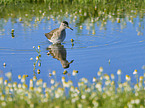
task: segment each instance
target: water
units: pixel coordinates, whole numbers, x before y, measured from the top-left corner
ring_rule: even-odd
[[[81,26],[77,26],[77,22],[72,22],[70,18],[62,18],[71,23],[68,25],[74,29],[72,32],[70,29],[66,29],[67,36],[65,40],[62,44],[61,51],[59,46],[54,46],[45,38],[44,34],[60,26],[60,21],[54,20],[51,17],[50,20],[44,20],[48,18],[43,16],[42,20],[37,23],[33,20],[38,18],[34,16],[32,21],[26,22],[21,21],[17,18],[15,24],[10,17],[2,28],[0,34],[0,63],[1,65],[0,70],[2,70],[1,75],[2,76],[7,72],[11,71],[13,75],[13,80],[18,81],[16,76],[26,74],[29,76],[29,80],[33,76],[34,72],[33,71],[33,64],[36,60],[35,59],[38,54],[33,47],[34,46],[37,48],[38,45],[40,45],[41,55],[40,59],[41,61],[41,66],[36,66],[36,70],[40,68],[40,74],[36,74],[37,78],[41,78],[45,81],[49,81],[49,75],[54,69],[56,72],[57,78],[59,81],[62,76],[66,76],[69,79],[76,81],[80,78],[84,77],[92,81],[92,78],[97,76],[97,73],[101,65],[104,69],[104,73],[110,74],[113,73],[117,78],[117,70],[120,69],[122,70],[122,77],[124,81],[126,74],[131,75],[134,81],[135,78],[132,73],[136,68],[139,75],[143,75],[143,71],[142,66],[145,65],[145,41],[144,24],[145,23],[141,23],[142,27],[139,27],[140,23],[140,17],[138,16],[135,18],[133,23],[129,21],[127,17],[123,18],[123,19],[127,20],[126,23],[127,24],[117,23],[117,21],[113,22],[109,20],[105,22],[105,26],[102,26],[100,21],[97,21],[91,25],[92,23],[88,21],[84,22]],[[61,57],[65,58],[65,63],[66,61],[70,62],[74,60],[69,66],[69,68],[65,69],[63,68],[62,63],[63,61],[60,60]],[[73,70],[78,70],[77,78],[71,75]],[[53,54],[48,55],[46,54],[49,52],[48,47],[51,47]],[[63,75],[64,70],[68,70],[68,75]],[[12,39],[11,29],[14,29],[14,36]],[[6,67],[1,66],[5,61]],[[74,39],[73,46],[71,40],[71,39]],[[5,21],[2,17],[1,22]],[[29,60],[32,56],[33,60]],[[142,22],[145,20],[143,17]],[[101,25],[97,25],[98,22]],[[51,55],[56,55],[55,57]],[[82,29],[78,29],[82,27]],[[54,54],[55,52],[58,54]],[[88,26],[86,25],[91,24]]]

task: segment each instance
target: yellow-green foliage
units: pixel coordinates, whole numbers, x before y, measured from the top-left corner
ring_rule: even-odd
[[[144,106],[145,91],[145,87],[144,83],[145,75],[140,77],[137,75],[137,71],[136,69],[133,73],[137,79],[137,83],[132,85],[131,81],[131,77],[128,75],[125,76],[126,81],[122,83],[121,84],[120,78],[117,83],[117,79],[115,80],[114,74],[109,75],[104,73],[102,68],[101,66],[98,72],[98,76],[93,78],[91,82],[90,82],[85,78],[81,78],[78,83],[78,86],[76,87],[71,80],[66,80],[66,77],[63,76],[61,80],[59,82],[55,80],[56,74],[55,70],[52,72],[50,78],[51,76],[50,82],[45,82],[44,83],[42,79],[37,79],[35,75],[29,80],[29,84],[25,84],[28,76],[26,75],[20,75],[19,74],[18,79],[20,79],[21,83],[13,82],[11,80],[12,76],[13,75],[9,72],[5,74],[8,78],[7,80],[2,77],[0,77],[0,103],[1,107],[10,108],[37,108],[41,107],[46,108],[57,108],[55,107],[62,108],[89,108],[87,107],[94,108],[125,108],[131,108],[129,107],[136,108],[143,108]],[[118,77],[122,76],[121,75],[121,70],[117,70]],[[74,70],[75,74],[76,76],[78,72],[78,71]],[[52,86],[47,87],[48,83],[52,84],[50,85]]]
[[[144,19],[143,21],[144,15],[145,5],[145,1],[141,1],[131,0],[133,1],[127,0],[113,1],[109,1],[106,3],[102,2],[106,0],[100,0],[100,2],[94,3],[92,2],[88,4],[87,3],[82,5],[78,3],[67,3],[38,3],[27,3],[29,2],[21,3],[20,2],[16,3],[13,2],[9,4],[1,4],[0,7],[0,31],[2,32],[4,31],[4,27],[10,19],[12,23],[12,24],[19,23],[23,25],[25,29],[26,28],[31,27],[29,28],[35,27],[33,28],[38,27],[41,22],[48,24],[48,21],[52,22],[53,21],[51,20],[60,22],[63,20],[69,19],[69,24],[73,24],[78,28],[78,32],[82,30],[84,26],[86,26],[85,28],[93,34],[95,34],[96,29],[106,29],[106,26],[110,20],[112,23],[116,22],[120,25],[121,29],[125,28],[127,24],[127,22],[129,22],[133,24],[138,23],[137,32],[138,35],[141,35],[143,30],[144,25]],[[139,18],[139,22],[135,22],[137,17]],[[98,27],[95,26],[97,25]]]

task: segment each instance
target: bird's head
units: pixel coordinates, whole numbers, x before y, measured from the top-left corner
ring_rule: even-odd
[[[72,30],[73,30],[73,29],[69,27],[69,25],[67,21],[62,21],[60,27],[60,28],[64,29],[68,28]]]

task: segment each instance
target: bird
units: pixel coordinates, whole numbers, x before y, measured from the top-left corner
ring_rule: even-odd
[[[62,21],[59,28],[57,28],[48,33],[45,33],[45,35],[49,41],[53,43],[54,44],[61,44],[64,40],[66,36],[66,32],[65,29],[68,28],[72,30],[74,30],[70,27],[69,26],[69,25],[67,21]]]

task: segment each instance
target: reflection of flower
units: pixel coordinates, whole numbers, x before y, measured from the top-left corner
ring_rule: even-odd
[[[138,29],[141,29],[138,34],[140,35],[143,33],[142,32],[144,21],[143,19],[144,11],[143,11],[145,6],[144,3],[140,2],[137,4],[135,4],[131,2],[126,1],[126,2],[119,4],[117,2],[116,8],[114,8],[112,7],[114,3],[108,4],[104,6],[105,5],[100,5],[92,6],[93,4],[89,6],[88,5],[86,6],[83,5],[77,6],[77,4],[73,3],[73,6],[69,5],[70,4],[65,4],[65,7],[60,7],[62,8],[58,11],[57,5],[50,5],[46,3],[42,5],[43,4],[39,4],[39,6],[35,4],[29,4],[25,5],[26,10],[25,8],[24,10],[22,4],[18,4],[20,5],[12,8],[9,5],[7,8],[3,7],[1,7],[4,12],[8,12],[10,13],[2,14],[1,13],[1,18],[5,18],[2,24],[2,28],[0,31],[3,31],[4,25],[7,25],[4,23],[7,23],[9,18],[13,19],[12,20],[12,23],[16,23],[17,20],[20,24],[23,21],[22,25],[23,23],[24,28],[27,28],[24,26],[31,27],[38,27],[41,21],[49,22],[46,24],[48,24],[44,29],[48,28],[52,20],[55,21],[61,22],[62,19],[70,17],[70,22],[74,22],[74,23],[78,24],[78,29],[82,29],[81,25],[83,25],[84,23],[88,23],[90,24],[84,26],[90,26],[91,24],[90,30],[93,24],[94,27],[93,30],[96,30],[95,26],[97,22],[97,26],[102,28],[103,27],[99,26],[103,24],[104,29],[106,25],[107,24],[104,24],[109,22],[107,21],[118,22],[120,26],[121,24],[121,28],[125,28],[127,21],[132,23],[134,24],[135,23],[134,19],[137,18],[138,15],[140,20],[138,27]],[[127,8],[134,5],[138,5],[136,6],[139,7],[141,6],[143,8],[129,8],[129,9]],[[51,9],[51,14],[49,11],[43,10],[43,8],[48,8],[50,11]],[[14,11],[18,8],[19,12]],[[76,6],[77,7],[77,11],[75,8],[72,8]],[[92,32],[93,35],[96,32]],[[124,6],[124,8],[121,7]],[[34,7],[33,8],[33,9],[30,8]],[[32,11],[27,11],[30,10]],[[53,10],[52,8],[53,6]],[[41,11],[40,9],[41,7]],[[71,11],[70,9],[71,7]],[[124,10],[125,8],[125,12]],[[79,25],[78,23],[79,21]]]

